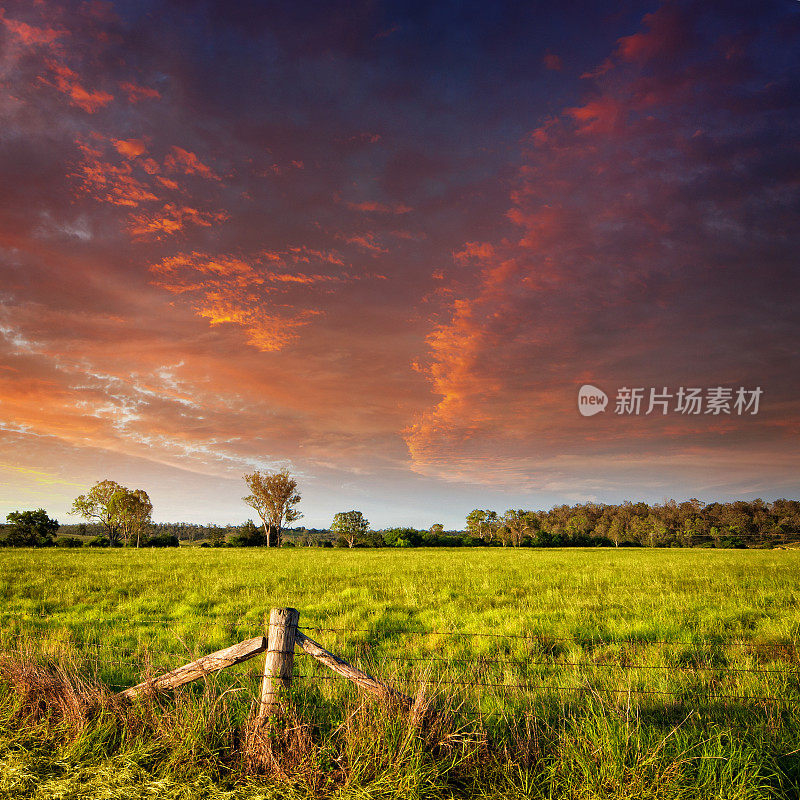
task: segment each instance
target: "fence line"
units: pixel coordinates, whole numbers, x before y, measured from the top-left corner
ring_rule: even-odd
[[[713,672],[723,674],[743,673],[747,674],[774,675],[789,677],[800,677],[800,669],[768,670],[718,666],[680,666],[600,663],[588,661],[582,662],[504,660],[425,658],[381,656],[375,662],[390,662],[404,664],[421,664],[440,663],[447,664],[466,663],[475,664],[477,671],[487,671],[480,668],[489,665],[542,666],[557,668],[592,669],[616,669],[624,672],[638,670],[697,672]],[[123,654],[140,655],[138,664],[156,668],[157,662],[152,661],[151,656],[191,657],[191,653],[182,653],[126,651],[111,647],[103,647]],[[90,650],[81,649],[70,651],[61,651],[61,655],[65,654],[89,657],[92,663],[114,666],[131,667],[131,661],[99,659],[91,656]],[[31,655],[31,651],[23,649],[7,649],[2,652],[25,656]],[[310,658],[309,653],[297,652],[295,658]],[[471,685],[493,685],[470,681]],[[38,655],[44,656],[56,654],[40,652]],[[293,677],[309,677],[297,675]]]
[[[321,633],[328,632],[355,634],[369,633],[375,637],[395,636],[402,634],[410,637],[419,636],[469,637],[531,641],[546,644],[550,644],[558,642],[592,646],[616,644],[633,645],[678,645],[687,647],[696,646],[737,646],[751,648],[790,648],[795,656],[800,650],[800,643],[795,638],[788,642],[757,642],[738,639],[716,637],[705,639],[696,639],[688,641],[680,639],[651,639],[642,637],[624,638],[611,638],[600,634],[596,637],[555,637],[542,632],[533,632],[516,634],[508,633],[492,633],[484,631],[460,631],[420,630],[400,628],[377,629],[373,628],[351,628],[308,626],[298,626],[298,630]],[[24,617],[17,615],[4,615],[0,611],[0,622],[9,621],[25,622],[29,620],[52,619],[57,616],[53,614],[31,615]],[[210,625],[216,625],[223,621],[252,625],[254,621],[245,617],[202,617],[202,621]],[[185,623],[185,618],[160,618],[148,617],[146,622],[159,622],[170,625]],[[103,628],[113,624],[117,620],[110,618],[102,623]],[[128,623],[127,618],[119,620]]]
[[[298,626],[299,614],[295,609],[272,609],[267,636],[255,637],[207,655],[195,655],[193,661],[160,674],[132,687],[109,683],[110,687],[123,689],[118,696],[129,701],[143,694],[174,689],[196,679],[209,676],[266,652],[264,670],[236,672],[237,679],[258,678],[262,681],[257,724],[264,724],[273,710],[281,705],[286,691],[295,679],[309,682],[339,680],[333,676],[295,672],[295,655],[312,659],[386,701],[397,701],[410,708],[413,699],[325,649],[307,635],[307,631],[386,636],[401,634],[413,639],[427,636],[460,638],[483,637],[498,641],[521,640],[539,645],[566,642],[592,646],[616,644],[625,646],[654,645],[718,648],[724,646],[780,648],[786,669],[769,669],[709,664],[664,665],[562,660],[555,654],[545,660],[530,658],[455,658],[381,655],[371,644],[362,643],[354,649],[356,658],[363,655],[371,666],[386,663],[414,666],[444,665],[443,675],[405,676],[406,683],[419,686],[452,687],[538,693],[561,692],[672,697],[687,702],[706,700],[790,704],[797,700],[766,694],[745,694],[720,691],[722,682],[713,680],[741,673],[795,680],[800,673],[793,663],[798,651],[795,642],[756,642],[715,637],[698,641],[635,638],[552,637],[542,633],[512,634],[483,631],[426,631],[389,628],[385,630]],[[196,644],[180,653],[150,650],[146,644],[128,648],[98,642],[99,630],[84,642],[79,635],[56,636],[40,629],[4,634],[0,627],[0,645],[16,641],[17,649],[6,649],[6,653],[28,658],[33,654],[50,659],[67,656],[88,661],[89,665],[130,669],[132,665],[146,668],[147,674],[168,669],[155,664],[153,659],[186,658],[200,647]],[[674,690],[590,685],[584,673],[582,686],[552,685],[530,677],[491,680],[488,674],[494,666],[519,668],[544,667],[556,670],[571,669],[593,674],[596,670],[614,670],[624,677],[638,670],[690,674],[713,673],[712,680],[701,685],[690,685]],[[200,629],[234,621],[233,629],[253,625],[244,618],[213,617],[201,619]],[[55,619],[57,615],[43,614],[35,616],[5,615],[5,621],[19,624],[44,619]],[[447,670],[457,664],[473,664],[463,679],[447,674]],[[99,658],[98,654],[108,651],[129,656],[126,660]],[[41,644],[40,652],[23,647],[19,643]],[[148,622],[182,622],[172,618],[150,618]],[[59,652],[45,652],[54,644],[64,644]],[[106,620],[102,627],[113,625],[114,620]],[[758,688],[768,688],[764,680]]]
[[[563,668],[617,669],[622,671],[637,670],[730,673],[795,676],[800,675],[800,668],[778,669],[762,669],[716,665],[654,665],[630,663],[625,664],[606,662],[582,661],[560,661],[556,656],[551,660],[505,659],[494,659],[478,656],[471,658],[416,657],[378,655],[376,661],[409,664],[472,664],[478,669],[491,665],[514,666],[545,666]],[[81,643],[66,639],[56,640],[48,638],[42,641],[48,642],[57,641],[74,645],[74,649],[66,652],[86,656],[96,651],[112,651],[122,655],[139,656],[141,662],[148,663],[151,656],[180,658],[193,655],[190,651],[174,652],[137,648],[133,649],[95,643]],[[130,666],[130,662],[101,660],[94,658],[95,663],[122,665]],[[6,649],[5,652],[12,652],[21,655],[27,655],[31,651],[16,649]],[[24,633],[7,638],[26,641]],[[295,654],[296,658],[309,658],[308,654],[301,651]],[[359,656],[358,652],[350,655]]]
[[[378,636],[394,635],[402,633],[411,636],[479,637],[535,641],[543,641],[548,644],[555,642],[567,642],[579,644],[641,644],[645,645],[658,644],[691,646],[700,644],[711,645],[787,648],[800,649],[800,645],[795,642],[749,642],[745,640],[715,638],[691,641],[679,640],[661,640],[640,638],[626,639],[617,639],[601,637],[553,637],[540,631],[526,634],[514,634],[479,632],[447,631],[426,631],[402,629],[387,629],[383,630],[315,627],[306,627],[298,626],[300,630],[319,632],[369,633]]]

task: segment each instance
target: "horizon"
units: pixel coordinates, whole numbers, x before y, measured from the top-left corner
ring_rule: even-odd
[[[5,91],[0,99],[0,275],[0,513],[41,507],[64,524],[73,499],[104,478],[150,494],[154,520],[224,524],[247,517],[243,473],[287,468],[299,481],[301,525],[325,529],[338,511],[358,508],[374,526],[461,529],[470,510],[697,498],[706,502],[800,497],[799,271],[800,233],[800,4],[774,0],[748,7],[685,0],[582,5],[580,15],[554,2],[527,9],[513,2],[421,6],[405,2],[331,4],[314,10],[161,0],[96,2],[0,0],[0,61]]]

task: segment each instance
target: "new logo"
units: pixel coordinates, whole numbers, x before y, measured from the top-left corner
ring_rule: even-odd
[[[578,395],[578,409],[581,415],[588,417],[605,410],[608,402],[608,397],[603,391],[590,384],[586,384],[580,387]]]

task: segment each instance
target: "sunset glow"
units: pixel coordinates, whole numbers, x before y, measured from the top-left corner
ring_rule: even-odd
[[[398,524],[460,528],[471,508],[547,508],[559,502],[800,497],[798,325],[800,218],[800,3],[776,0],[745,5],[685,1],[584,6],[578,19],[566,5],[512,3],[319,5],[312,14],[285,4],[242,5],[221,2],[0,0],[0,477],[0,512],[42,507],[65,523],[72,498],[104,477],[149,492],[156,520],[239,522],[246,519],[244,472],[286,467],[298,478],[304,525],[327,526],[336,512],[359,508],[375,527]],[[617,413],[614,398],[621,387],[763,389],[758,413]],[[577,412],[581,385],[599,386],[610,397],[607,410],[589,418]]]

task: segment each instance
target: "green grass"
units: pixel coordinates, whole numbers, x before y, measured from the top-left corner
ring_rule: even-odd
[[[113,690],[139,682],[147,668],[167,669],[261,632],[270,607],[295,606],[308,631],[320,644],[432,706],[424,725],[358,697],[356,690],[307,657],[298,657],[288,720],[266,745],[284,766],[259,775],[244,740],[262,660],[256,659],[152,704],[121,711],[105,706],[79,729],[54,713],[34,720],[10,681],[0,682],[0,797],[307,797],[756,798],[800,796],[800,553],[790,551],[549,549],[367,550],[181,550],[0,551],[0,649],[31,662],[70,664],[71,673]]]

